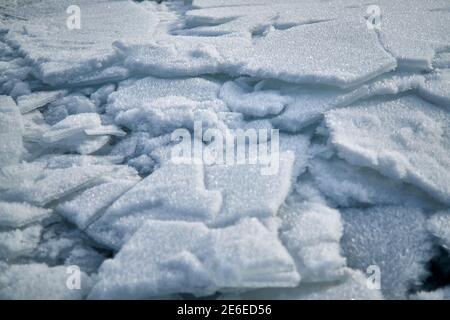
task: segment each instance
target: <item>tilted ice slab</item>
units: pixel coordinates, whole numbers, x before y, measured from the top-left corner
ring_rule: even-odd
[[[57,91],[50,91],[34,92],[28,95],[23,95],[17,98],[17,102],[21,113],[24,114],[32,111],[36,109],[44,106],[54,101],[60,97],[68,93],[66,90],[59,90]]]
[[[80,290],[74,289],[67,286],[68,280],[69,275],[67,267],[63,266],[50,267],[45,264],[33,263],[29,264],[15,264],[10,266],[0,265],[0,298],[11,300],[44,300],[55,299],[59,300],[70,299],[82,299],[87,295],[92,285],[91,279],[83,272],[81,272],[80,286]]]
[[[156,17],[149,10],[143,10],[137,3],[122,0],[113,2],[98,0],[93,1],[87,0],[78,1],[77,5],[81,12],[81,29],[68,28],[74,20],[74,10],[66,14],[66,10],[74,3],[68,0],[61,1],[54,0],[31,4],[27,4],[24,8],[28,15],[26,21],[19,20],[15,21],[9,26],[11,30],[6,39],[15,45],[35,67],[37,76],[45,82],[53,85],[71,83],[76,76],[101,70],[114,64],[119,58],[117,53],[113,48],[111,43],[123,37],[132,42],[151,37],[152,32],[158,21]],[[107,74],[102,77],[97,77],[96,82],[107,81],[111,79],[111,75]]]
[[[294,286],[300,281],[292,259],[278,240],[276,232],[270,231],[255,219],[247,219],[234,226],[221,229],[208,229],[203,223],[147,221],[113,259],[105,261],[99,272],[99,281],[88,296],[92,299],[131,298],[147,298],[177,293],[191,293],[199,296],[211,294],[220,289]]]
[[[173,163],[169,161],[124,194],[108,208],[104,214],[87,229],[87,233],[95,240],[111,248],[118,249],[131,237],[146,220],[155,219],[164,220],[205,221],[214,219],[221,207],[222,201],[221,193],[214,189],[206,190],[203,165],[193,165]]]
[[[7,167],[0,173],[0,188],[6,190],[1,194],[0,198],[10,201],[25,201],[40,206],[44,206],[54,201],[86,188],[91,187],[104,181],[105,176],[113,174],[118,168],[115,166],[103,166],[99,165],[83,166],[73,166],[68,168],[58,169],[43,169],[42,165],[23,164],[21,165]],[[22,171],[22,178],[17,172]]]
[[[24,151],[22,137],[24,128],[21,115],[17,106],[10,96],[0,96],[0,167],[11,164],[17,163],[21,160],[23,152]]]
[[[340,211],[344,222],[344,235],[341,241],[343,252],[349,267],[358,269],[364,272],[369,271],[372,275],[377,276],[377,269],[367,269],[379,267],[382,293],[386,298],[401,299],[406,298],[409,289],[415,284],[420,283],[426,274],[425,265],[433,256],[432,241],[426,229],[426,218],[421,210],[413,207],[395,206],[379,206],[366,209],[349,209]]]
[[[83,193],[71,200],[60,204],[56,209],[57,212],[68,220],[76,225],[81,229],[84,229],[97,218],[99,213],[100,213],[109,206],[124,193],[130,189],[139,181],[139,176],[134,180],[114,180],[86,190]]]
[[[367,285],[367,275],[359,271],[345,268],[343,272],[343,277],[339,281],[319,283],[301,283],[297,288],[267,289],[261,289],[240,294],[238,298],[247,299],[258,299],[271,300],[275,299],[286,300],[381,300],[383,297],[380,290],[376,290],[370,289]],[[231,298],[235,298],[233,295]]]
[[[450,249],[450,210],[444,210],[434,214],[428,219],[427,224],[427,228],[433,235],[439,239],[439,241],[445,248]]]
[[[81,113],[68,116],[66,118],[52,126],[49,131],[45,132],[42,137],[42,146],[49,148],[55,148],[64,151],[75,151],[81,154],[89,154],[98,150],[108,143],[110,135],[119,136],[123,136],[127,134],[115,125],[110,125],[104,126],[98,113]]]
[[[388,101],[382,101],[376,100],[359,103],[353,107],[329,111],[325,117],[326,126],[330,129],[330,143],[336,147],[339,156],[356,165],[370,167],[389,177],[402,180],[417,186],[444,203],[450,203],[450,176],[447,171],[450,166],[450,134],[448,126],[450,119],[450,113],[413,96],[408,96]]]
[[[43,208],[36,207],[26,203],[12,202],[0,202],[0,227],[15,228],[23,227],[30,224],[41,221],[51,216],[52,210]]]

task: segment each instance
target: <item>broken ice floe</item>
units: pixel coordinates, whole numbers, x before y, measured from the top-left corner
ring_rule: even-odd
[[[237,225],[221,229],[209,229],[200,223],[184,222],[169,222],[147,221],[112,260],[108,260],[100,267],[99,280],[89,297],[95,299],[126,297],[131,298],[142,298],[181,292],[199,295],[209,295],[220,289],[294,286],[298,282],[299,277],[291,258],[274,234],[267,229],[256,219],[244,220]]]

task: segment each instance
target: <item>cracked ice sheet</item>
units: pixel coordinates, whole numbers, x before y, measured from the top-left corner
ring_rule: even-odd
[[[16,264],[9,266],[0,264],[0,298],[11,300],[47,300],[82,299],[87,295],[92,285],[92,280],[83,272],[81,272],[81,290],[74,290],[67,287],[67,280],[68,278],[67,267],[63,266],[50,267],[45,264],[33,263],[28,264]]]
[[[236,225],[221,229],[208,229],[203,223],[150,221],[146,222],[113,259],[105,261],[99,272],[99,281],[89,295],[90,299],[147,298],[183,292],[201,296],[211,294],[220,289],[274,287],[287,287],[294,286],[300,281],[292,259],[278,240],[277,233],[268,229],[256,219],[246,219]]]
[[[71,83],[72,79],[80,75],[100,70],[110,66],[120,60],[117,51],[113,49],[112,42],[124,38],[132,42],[138,42],[145,38],[150,38],[158,20],[150,11],[144,10],[137,4],[132,1],[122,1],[84,0],[76,2],[81,11],[81,29],[70,30],[66,25],[68,17],[67,8],[74,3],[69,0],[54,0],[31,4],[26,4],[24,8],[27,14],[27,21],[16,20],[9,25],[10,32],[6,37],[7,41],[19,46],[19,49],[36,68],[37,74],[44,82],[54,85]],[[108,81],[113,75],[107,73],[102,77],[96,78],[97,82]]]
[[[450,176],[448,172],[450,165],[450,134],[448,124],[450,120],[449,112],[426,102],[412,95],[391,100],[382,101],[376,100],[361,102],[352,107],[329,111],[325,116],[325,121],[330,133],[329,141],[337,150],[338,155],[354,165],[370,167],[391,178],[410,183],[422,189],[438,200],[446,204],[450,203]]]
[[[343,254],[347,259],[348,266],[365,272],[369,266],[374,265],[380,267],[381,277],[381,289],[385,298],[396,299],[404,299],[411,288],[422,281],[427,274],[425,265],[433,256],[433,244],[426,228],[426,217],[420,209],[402,206],[378,206],[366,209],[352,209],[342,210],[341,214],[344,221],[344,235],[341,241]]]
[[[273,30],[263,37],[252,39],[236,35],[217,37],[192,37],[170,36],[150,44],[131,45],[126,42],[118,42],[117,47],[126,56],[125,65],[131,69],[155,75],[190,76],[209,73],[226,73],[232,75],[247,75],[263,78],[272,78],[295,83],[319,83],[342,87],[353,87],[397,67],[395,59],[381,47],[376,34],[368,30],[366,25],[358,20],[349,18],[348,20],[326,22],[294,27],[286,30]]]

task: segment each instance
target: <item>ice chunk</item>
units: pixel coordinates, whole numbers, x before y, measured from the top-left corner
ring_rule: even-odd
[[[205,189],[204,170],[202,165],[177,164],[169,161],[156,170],[113,203],[100,218],[87,229],[88,234],[97,241],[115,249],[120,248],[146,220],[153,219],[194,221],[206,221],[214,219],[221,208],[222,202],[221,194],[213,188]]]
[[[275,115],[280,113],[286,105],[287,98],[280,95],[278,92],[270,90],[262,91],[252,91],[251,87],[242,81],[238,83],[234,81],[227,81],[222,87],[220,91],[220,97],[233,112],[239,112],[251,117],[264,117],[270,115]]]
[[[450,249],[450,210],[444,210],[446,211],[441,211],[434,214],[428,219],[427,224],[428,229],[434,236],[438,238],[441,244],[448,249]]]
[[[124,193],[134,186],[139,180],[139,176],[134,180],[119,180],[105,183],[86,190],[78,196],[67,202],[60,204],[56,209],[57,212],[68,220],[76,225],[81,229],[85,229],[88,225],[96,219],[98,213],[105,209]]]
[[[0,227],[15,228],[23,227],[30,224],[41,221],[51,216],[52,210],[43,208],[36,207],[26,203],[8,202],[0,202]]]
[[[24,114],[46,105],[50,103],[67,94],[67,90],[60,90],[58,91],[48,91],[34,92],[30,94],[21,96],[17,98],[17,103],[21,113]]]
[[[66,299],[82,299],[87,295],[92,285],[92,280],[82,271],[80,275],[80,290],[71,288],[67,285],[68,279],[71,275],[68,271],[77,269],[69,269],[65,266],[50,267],[45,264],[32,263],[30,264],[15,264],[5,268],[4,272],[0,272],[0,298],[12,300],[46,300],[55,299],[59,300]]]
[[[123,136],[125,133],[114,125],[104,126],[102,125],[100,116],[96,113],[82,113],[68,116],[63,120],[52,126],[48,132],[44,133],[43,138],[43,142],[46,146],[60,149],[66,151],[75,151],[81,154],[90,154],[102,148],[109,140],[109,135],[116,135]]]
[[[426,276],[425,264],[433,257],[432,242],[426,230],[426,219],[422,211],[414,207],[394,206],[380,206],[366,209],[349,209],[340,211],[344,222],[344,235],[341,241],[342,248],[349,267],[358,269],[364,272],[370,267],[378,268],[382,291],[385,298],[398,299],[404,299],[412,285],[419,283]]]
[[[234,226],[221,229],[208,229],[202,223],[147,221],[116,256],[113,260],[108,260],[100,267],[99,280],[89,297],[95,299],[126,298],[146,298],[181,292],[194,294],[199,296],[211,294],[222,288],[246,288],[295,286],[298,282],[299,278],[291,258],[279,241],[275,233],[269,231],[257,219],[247,219]]]
[[[293,180],[293,166],[295,157],[291,151],[286,152],[272,153],[271,157],[277,164],[272,163],[269,172],[265,174],[264,169],[269,169],[263,164],[251,164],[248,160],[245,164],[233,163],[229,163],[206,166],[205,184],[208,189],[213,190],[218,190],[222,193],[223,199],[223,205],[221,210],[213,222],[214,225],[220,225],[232,223],[241,218],[250,216],[259,217],[269,217],[275,215],[288,194]],[[273,170],[275,165],[278,165],[278,171]]]
[[[30,255],[37,247],[39,243],[42,230],[42,226],[38,225],[34,225],[22,230],[18,229],[13,230],[9,231],[4,231],[0,232],[0,258],[8,260],[9,259],[13,259],[18,257]]]
[[[381,300],[383,297],[380,291],[368,288],[366,275],[361,272],[346,268],[344,277],[338,281],[325,283],[301,283],[297,288],[273,289],[263,289],[247,292],[240,295],[240,298],[247,299],[264,299],[271,300],[275,299],[288,300]]]
[[[359,103],[353,107],[329,111],[326,115],[326,124],[330,131],[330,143],[336,147],[339,156],[356,165],[371,167],[385,175],[395,179],[399,179],[417,186],[444,203],[450,203],[450,176],[447,171],[450,166],[450,136],[448,125],[450,118],[450,113],[413,96],[408,96],[388,101],[373,100]]]

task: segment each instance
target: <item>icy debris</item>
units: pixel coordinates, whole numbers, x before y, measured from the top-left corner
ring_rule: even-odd
[[[240,298],[245,299],[261,299],[302,300],[381,300],[383,297],[380,290],[376,290],[370,289],[367,285],[367,276],[361,272],[346,268],[344,271],[344,277],[338,281],[333,282],[315,283],[301,283],[297,288],[271,289],[261,289],[240,294]]]
[[[104,85],[98,89],[93,93],[90,96],[91,101],[93,102],[96,107],[98,107],[106,103],[109,96],[112,93],[116,90],[116,86],[113,84],[107,84],[105,85]]]
[[[0,231],[0,258],[8,260],[13,259],[18,257],[30,255],[37,247],[39,243],[42,230],[42,226],[38,225],[34,225],[36,226],[31,226],[22,230],[20,229],[16,229],[8,231]]]
[[[16,104],[14,102],[10,96],[0,96],[0,142],[1,140],[0,149],[0,167],[2,167],[11,164],[17,163],[21,160],[23,153],[23,144],[22,137],[24,129],[21,115]]]
[[[61,121],[69,115],[77,114],[82,113],[86,113],[97,112],[96,107],[90,99],[83,95],[79,93],[74,93],[57,100],[50,104],[45,112],[45,116],[46,120],[49,124],[53,125]]]
[[[383,176],[373,169],[351,165],[344,161],[334,157],[328,160],[315,157],[309,164],[309,168],[315,184],[319,190],[337,205],[343,207],[347,207],[374,204],[409,204],[423,207],[427,207],[433,205],[433,200],[420,190],[412,186],[397,180],[393,180]]]
[[[353,107],[329,111],[325,116],[326,125],[330,131],[330,143],[337,148],[338,155],[354,165],[370,167],[389,177],[410,183],[424,190],[432,196],[445,203],[450,203],[450,176],[447,171],[450,166],[450,136],[448,125],[450,118],[450,113],[413,96],[407,96],[387,101],[374,100],[359,103]]]
[[[298,177],[306,170],[307,164],[311,156],[310,145],[310,137],[305,134],[287,134],[281,133],[279,136],[279,147],[282,152],[290,151],[294,154],[295,158],[293,166],[293,170],[292,175],[294,181]]]
[[[205,167],[205,182],[207,189],[214,190],[218,190],[222,193],[223,201],[222,209],[213,222],[214,225],[222,225],[232,223],[241,218],[250,216],[263,218],[266,217],[274,216],[290,191],[292,181],[297,177],[293,177],[293,168],[295,157],[292,151],[286,151],[286,152],[272,153],[270,158],[278,164],[270,163],[272,167],[268,168],[266,164],[251,164],[248,162],[244,164],[218,164]],[[268,169],[266,175],[263,169]]]
[[[111,248],[118,249],[125,243],[142,224],[146,220],[154,219],[169,220],[200,221],[208,221],[214,219],[221,208],[222,200],[221,193],[214,188],[205,189],[204,170],[202,165],[175,164],[170,161],[163,165],[123,195],[108,208],[104,214],[87,229],[87,233],[97,241]]]
[[[98,217],[97,214],[109,206],[124,193],[134,186],[139,180],[138,175],[135,180],[114,180],[86,190],[71,200],[60,204],[56,209],[57,213],[61,215],[71,222],[78,226],[80,229],[84,229]]]
[[[99,272],[99,281],[88,296],[92,299],[129,298],[146,298],[181,292],[194,294],[198,296],[211,294],[220,289],[272,287],[288,287],[297,285],[299,277],[291,258],[279,241],[276,233],[268,231],[257,219],[247,219],[234,226],[221,229],[209,229],[202,223],[150,221],[146,222],[113,259],[105,261]]]
[[[67,90],[59,90],[57,91],[48,91],[34,92],[27,95],[23,95],[17,98],[17,103],[21,113],[24,114],[46,105],[50,103],[67,94]]]
[[[23,227],[29,225],[33,223],[40,222],[47,218],[51,217],[52,210],[43,208],[36,207],[26,203],[12,202],[0,202],[0,227],[14,228],[18,228]]]
[[[160,79],[152,77],[148,77],[137,81],[133,84],[121,88],[110,95],[108,100],[107,113],[115,117],[116,123],[137,131],[147,131],[156,136],[163,134],[170,133],[177,128],[184,127],[192,129],[195,121],[201,121],[207,126],[221,126],[215,111],[226,110],[224,103],[217,96],[221,86],[216,82],[200,78],[182,79]]]
[[[450,249],[450,210],[444,210],[446,211],[441,211],[434,214],[428,219],[427,224],[427,228],[431,234],[438,238],[439,241],[445,248]]]
[[[426,82],[420,87],[418,92],[424,99],[428,100],[433,103],[440,105],[448,109],[450,108],[450,69],[445,69],[441,71],[434,74],[427,78]]]
[[[42,137],[44,146],[55,148],[64,151],[75,151],[81,154],[90,154],[100,149],[108,143],[110,135],[124,136],[126,133],[114,125],[103,126],[99,114],[95,113],[82,113],[68,116],[63,120],[52,126]]]
[[[112,44],[116,40],[124,38],[132,42],[150,38],[158,20],[152,12],[143,9],[137,4],[131,1],[119,1],[107,2],[100,0],[82,0],[77,3],[82,13],[81,29],[67,27],[67,20],[66,9],[74,3],[68,0],[54,0],[29,4],[22,8],[28,13],[27,21],[17,20],[10,25],[10,32],[5,36],[8,41],[15,44],[36,69],[37,76],[45,82],[52,85],[58,85],[70,83],[72,79],[77,80],[77,76],[101,70],[110,67],[120,59],[119,53],[113,49]],[[109,72],[94,79],[97,83],[111,80],[111,74]],[[145,30],[145,32],[136,32],[136,30]]]
[[[33,111],[23,115],[22,118],[24,127],[24,131],[23,138],[24,142],[37,143],[42,142],[42,137],[50,128],[50,127],[45,120],[41,112],[37,110]],[[30,151],[28,147],[26,151]]]
[[[0,298],[14,300],[46,300],[55,299],[59,300],[72,299],[82,299],[87,295],[92,285],[92,281],[85,273],[81,272],[80,290],[71,288],[68,284],[70,275],[66,266],[62,266],[50,267],[45,264],[33,263],[29,264],[15,264],[6,267],[0,274]],[[77,286],[77,283],[72,284]]]
[[[248,116],[259,117],[264,117],[270,115],[275,115],[280,113],[286,105],[287,99],[279,94],[278,92],[270,90],[260,91],[253,91],[252,87],[242,81],[239,82],[235,81],[227,81],[221,88],[219,96],[233,112],[240,112]]]
[[[404,299],[411,288],[422,281],[427,273],[425,265],[433,256],[433,245],[426,229],[426,218],[421,210],[413,207],[395,206],[379,206],[366,209],[349,209],[340,211],[344,222],[344,235],[341,241],[343,253],[347,260],[348,266],[366,272],[370,266],[374,266],[380,270],[381,289],[385,298],[396,299]]]

